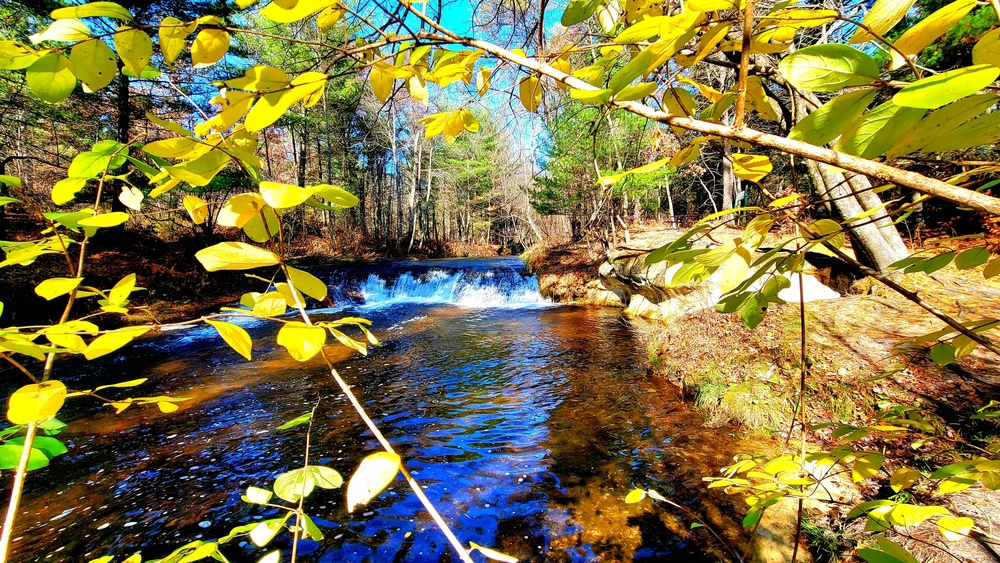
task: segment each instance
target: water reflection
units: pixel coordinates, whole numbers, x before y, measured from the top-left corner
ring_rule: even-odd
[[[722,554],[704,533],[690,533],[690,518],[646,504],[626,505],[623,497],[633,486],[652,487],[702,514],[737,541],[732,511],[705,492],[699,478],[724,463],[730,440],[715,430],[700,429],[698,417],[679,402],[672,388],[646,376],[629,324],[614,312],[567,306],[472,310],[443,305],[403,305],[368,312],[385,343],[365,359],[341,353],[338,367],[463,541],[490,545],[525,560],[582,561],[610,560],[719,559]],[[16,561],[80,561],[110,553],[125,555],[141,549],[145,558],[160,556],[186,541],[220,537],[235,525],[275,514],[243,504],[238,498],[248,485],[269,486],[276,475],[297,465],[304,449],[303,427],[282,433],[273,427],[310,409],[318,397],[324,397],[313,432],[313,460],[349,475],[364,455],[378,448],[318,362],[302,365],[270,346],[272,328],[252,325],[255,361],[243,362],[208,331],[167,334],[138,345],[128,357],[95,362],[72,383],[77,388],[124,377],[150,377],[143,394],[171,393],[192,398],[176,413],[164,416],[153,408],[131,409],[117,416],[81,400],[68,408],[70,430],[63,435],[71,452],[31,476],[15,543]],[[401,480],[364,510],[348,515],[341,491],[317,491],[306,504],[325,534],[323,542],[305,542],[303,561],[452,561],[447,544]],[[236,540],[226,551],[233,561],[252,560],[264,553]],[[275,545],[288,547],[284,535]]]

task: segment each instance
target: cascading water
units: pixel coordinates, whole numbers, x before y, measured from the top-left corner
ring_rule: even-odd
[[[453,260],[410,262],[370,268],[347,270],[333,270],[326,275],[335,304],[362,306],[366,308],[375,308],[404,303],[429,305],[448,304],[469,308],[538,306],[550,303],[539,293],[537,278],[527,273],[519,258],[488,260]]]

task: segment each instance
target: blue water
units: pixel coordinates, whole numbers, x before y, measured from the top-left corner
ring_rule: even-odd
[[[370,318],[383,344],[364,358],[341,347],[328,347],[337,367],[461,540],[490,546],[527,561],[718,560],[722,554],[705,533],[690,532],[690,517],[647,503],[626,506],[623,499],[632,486],[652,487],[693,509],[709,514],[723,531],[732,526],[731,511],[705,490],[699,479],[726,462],[726,438],[718,431],[700,429],[700,419],[678,400],[671,387],[647,375],[632,323],[614,311],[549,304],[537,294],[537,282],[512,260],[463,260],[381,265],[361,269],[315,271],[329,282],[335,300],[311,311],[317,319],[354,315]],[[105,391],[118,397],[166,394],[192,398],[169,415],[150,407],[134,407],[118,416],[84,398],[68,404],[62,416],[71,426],[62,436],[71,452],[31,475],[14,545],[16,561],[83,561],[110,553],[123,557],[140,550],[146,558],[161,556],[189,540],[220,538],[233,526],[277,515],[277,511],[241,503],[246,486],[269,487],[277,475],[302,463],[306,426],[280,432],[274,427],[319,405],[311,440],[310,462],[330,466],[348,478],[363,457],[379,447],[339,392],[320,360],[299,364],[273,344],[275,327],[255,321],[243,323],[254,338],[254,360],[248,363],[225,346],[211,328],[198,327],[168,332],[138,343],[121,356],[93,362],[85,372],[56,373],[74,389],[143,376],[151,380],[139,389]],[[305,504],[326,537],[300,543],[300,561],[449,561],[457,559],[403,480],[399,479],[367,507],[348,515],[342,490],[315,492]],[[231,561],[254,561],[265,553],[240,537],[223,548]],[[289,556],[287,532],[272,543]]]

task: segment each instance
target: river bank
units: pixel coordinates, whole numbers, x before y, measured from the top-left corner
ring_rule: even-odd
[[[997,432],[996,424],[969,419],[972,414],[995,398],[1000,387],[1000,364],[995,356],[981,349],[942,368],[928,357],[928,344],[914,344],[911,339],[941,328],[942,324],[905,298],[885,291],[870,291],[873,282],[862,280],[852,288],[842,280],[834,280],[846,294],[838,299],[810,302],[805,307],[808,376],[806,380],[807,424],[814,426],[833,422],[858,426],[886,424],[885,420],[912,418],[913,426],[923,428],[926,439],[917,447],[910,447],[917,435],[909,433],[883,438],[878,431],[851,443],[854,448],[882,451],[888,459],[882,483],[871,483],[857,491],[864,498],[882,498],[891,472],[901,466],[934,467],[950,463],[963,451],[985,446]],[[746,329],[737,315],[722,315],[709,308],[683,310],[666,322],[645,323],[646,369],[681,389],[684,398],[699,407],[706,425],[760,435],[763,452],[800,434],[789,435],[800,375],[800,311],[797,302],[771,306],[764,321],[753,331]],[[607,251],[584,244],[532,250],[527,259],[545,295],[557,301],[626,306],[616,279],[608,279],[609,263],[638,257],[678,236],[678,231],[660,229],[632,236],[631,240]],[[962,321],[1000,317],[1000,287],[977,270],[957,270],[952,266],[932,274],[909,274],[902,283],[939,309]],[[815,556],[822,558],[850,552],[871,539],[864,531],[864,519],[847,520],[845,508],[811,512],[804,528]],[[945,542],[929,523],[911,530],[915,539],[905,544],[925,560],[944,560],[949,552],[969,561],[991,557],[977,541]],[[987,526],[998,520],[996,493],[978,485],[947,499],[959,512]],[[832,427],[809,433],[813,449],[830,449],[844,442],[834,438]],[[932,504],[943,501],[929,488],[906,491],[917,503]]]

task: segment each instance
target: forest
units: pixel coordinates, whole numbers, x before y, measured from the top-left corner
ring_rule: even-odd
[[[0,430],[0,492],[8,499],[0,541],[0,562],[45,560],[98,562],[279,561],[669,560],[894,562],[999,559],[1000,445],[996,327],[1000,326],[1000,167],[1000,3],[969,0],[539,0],[243,0],[145,1],[11,0],[0,4],[0,365],[8,426]]]

